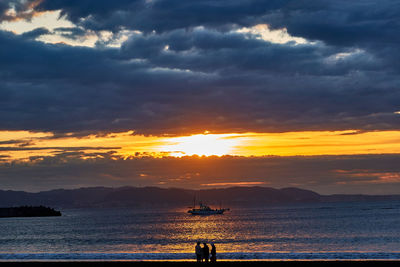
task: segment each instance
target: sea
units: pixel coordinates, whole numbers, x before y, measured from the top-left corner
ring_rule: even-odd
[[[216,244],[218,260],[372,260],[400,260],[400,201],[383,202],[323,203],[269,206],[265,207],[231,207],[230,211],[222,215],[198,216],[187,214],[187,207],[169,208],[135,208],[61,209],[62,217],[10,218],[0,218],[0,261],[143,261],[150,260],[173,261],[195,261],[194,247],[197,241]]]

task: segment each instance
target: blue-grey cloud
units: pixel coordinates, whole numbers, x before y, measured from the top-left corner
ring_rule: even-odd
[[[47,29],[43,27],[35,29],[34,30],[23,33],[22,36],[25,39],[31,39],[33,40],[41,36],[41,35],[50,34],[51,32]]]
[[[80,1],[44,0],[34,8],[38,11],[61,10],[63,15],[81,28],[54,30],[71,38],[82,36],[86,30],[138,30],[119,48],[96,47],[92,48],[76,47],[60,44],[45,44],[31,39],[46,33],[43,28],[18,36],[4,31],[0,31],[0,129],[50,131],[60,135],[70,132],[80,135],[89,133],[134,130],[138,133],[151,134],[186,134],[208,130],[216,132],[272,132],[310,130],[341,130],[345,129],[376,130],[400,129],[399,116],[393,112],[400,110],[400,91],[398,37],[392,34],[400,27],[393,17],[399,5],[384,0],[378,7],[374,1],[344,2],[324,1],[170,1]],[[290,34],[314,41],[305,44],[275,43],[260,39],[256,35],[240,33],[234,30],[244,27],[251,27],[259,23],[268,24],[274,28],[286,28]],[[10,5],[0,5],[0,12],[6,10]],[[17,9],[23,11],[28,5],[28,1]],[[376,11],[367,11],[371,6]]]
[[[22,19],[30,20],[34,16],[36,12],[35,13],[34,7],[40,2],[37,0],[2,0],[0,3],[0,22],[7,21],[13,21],[17,20]]]
[[[252,25],[256,21],[260,21],[261,16],[271,11],[279,9],[294,1],[286,0],[272,0],[268,1],[258,0],[247,0],[215,1],[205,0],[195,1],[161,0],[150,1],[144,0],[130,0],[110,1],[104,0],[100,1],[92,0],[73,1],[57,0],[44,0],[36,9],[41,11],[48,10],[62,10],[62,14],[75,23],[84,27],[96,30],[108,30],[117,31],[122,28],[126,28],[138,30],[145,32],[151,32],[154,30],[158,32],[167,31],[179,28],[186,28],[195,27],[200,25],[222,29],[228,29],[235,25]]]

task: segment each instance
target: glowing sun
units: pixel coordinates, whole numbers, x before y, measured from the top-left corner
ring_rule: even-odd
[[[172,156],[181,156],[190,155],[209,156],[213,155],[220,156],[230,154],[233,150],[234,147],[238,144],[238,140],[234,139],[235,134],[198,134],[198,135],[170,138],[164,141],[167,143],[161,147],[160,146],[160,151],[167,152]]]

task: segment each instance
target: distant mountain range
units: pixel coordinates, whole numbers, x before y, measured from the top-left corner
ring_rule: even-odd
[[[107,187],[92,187],[68,190],[62,189],[32,193],[22,191],[0,190],[0,207],[12,207],[24,205],[30,205],[35,206],[40,205],[66,208],[93,207],[118,207],[129,206],[134,207],[157,206],[182,206],[186,207],[192,205],[195,196],[197,203],[201,200],[210,205],[218,205],[222,202],[224,206],[259,206],[292,203],[323,202],[373,201],[394,200],[400,200],[400,195],[321,195],[312,191],[296,188],[289,188],[277,189],[266,187],[234,187],[219,189],[191,190],[175,188],[142,187],[144,188],[134,187],[106,188]]]

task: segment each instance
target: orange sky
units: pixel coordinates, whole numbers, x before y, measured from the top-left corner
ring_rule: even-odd
[[[283,156],[302,155],[336,155],[369,154],[400,153],[400,131],[380,131],[359,133],[355,131],[327,131],[272,133],[263,133],[201,134],[189,136],[169,137],[162,137],[135,135],[131,132],[117,133],[104,136],[96,136],[92,135],[81,138],[73,137],[54,138],[52,133],[35,133],[24,131],[0,131],[0,154],[9,156],[13,159],[25,159],[32,156],[38,156],[53,155],[62,151],[84,151],[88,153],[96,153],[112,151],[117,155],[132,156],[138,153],[149,153],[154,156],[160,156],[167,155],[171,156],[200,155],[229,155],[252,156],[275,155]]]

